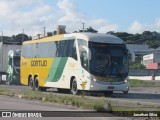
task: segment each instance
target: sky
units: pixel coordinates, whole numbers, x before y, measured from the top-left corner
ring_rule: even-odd
[[[155,31],[160,32],[160,0],[0,0],[0,36],[3,31],[4,36],[10,36],[22,33],[24,28],[25,34],[32,36],[43,33],[43,27],[46,27],[46,32],[52,32],[56,29],[58,25],[66,25],[66,31],[69,33],[80,30],[83,26],[82,24],[83,22],[86,28],[91,27],[95,29],[100,33],[105,33],[109,31],[122,32],[127,32],[135,34],[137,33],[141,33],[148,30],[151,31]]]

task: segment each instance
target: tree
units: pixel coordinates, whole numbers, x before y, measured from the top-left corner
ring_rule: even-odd
[[[148,37],[153,35],[153,33],[149,31],[144,31],[142,34],[142,36],[144,36]]]
[[[23,42],[21,41],[25,41],[30,39],[31,38],[27,36],[29,35],[23,34],[19,34],[15,36],[15,40],[14,41],[21,43]]]
[[[114,35],[122,39],[122,41],[123,39],[125,43],[130,44],[145,44],[149,45],[150,48],[156,48],[160,47],[160,33],[159,33],[155,31],[153,32],[149,31],[145,31],[141,34],[132,34],[125,32],[117,32],[111,31],[106,34],[109,34]]]
[[[90,26],[91,27],[87,28],[83,31],[84,30],[79,30],[79,32],[86,32],[97,33],[98,31],[94,29]]]
[[[130,63],[129,66],[129,68],[134,69],[146,69],[146,68],[143,64],[139,63]]]
[[[10,37],[7,36],[3,36],[3,42],[15,42],[21,44],[22,44],[22,41],[31,40],[32,38],[25,34],[19,34],[17,35],[13,35]],[[2,38],[1,37],[0,35],[0,42]]]

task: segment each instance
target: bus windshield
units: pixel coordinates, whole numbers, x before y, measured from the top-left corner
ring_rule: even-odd
[[[13,62],[14,66],[19,67],[20,67],[20,57],[18,56],[19,57],[15,57],[13,58]]]
[[[90,41],[89,46],[91,52],[90,69],[91,74],[99,76],[104,76],[102,77],[108,76],[127,77],[128,71],[128,56],[126,46],[123,44],[115,44],[101,43],[91,42]]]

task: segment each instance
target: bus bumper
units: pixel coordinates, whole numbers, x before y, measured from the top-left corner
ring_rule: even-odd
[[[90,88],[89,86],[89,91],[117,91],[128,92],[129,90],[129,86],[128,82],[123,82],[115,84],[116,83],[110,83],[110,84],[98,82],[96,81],[91,81]]]

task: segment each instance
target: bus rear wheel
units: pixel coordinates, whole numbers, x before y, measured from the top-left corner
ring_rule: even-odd
[[[30,90],[35,90],[34,80],[33,82],[32,77],[31,78],[30,76],[29,81]]]
[[[40,91],[39,83],[38,78],[37,76],[34,81],[35,85],[35,89],[36,91]]]
[[[79,91],[78,91],[77,87],[77,83],[76,78],[74,78],[71,84],[71,92],[73,95],[77,95]]]
[[[34,81],[35,85],[35,90],[38,91],[46,91],[46,87],[40,87],[39,85],[39,81],[37,76],[35,79],[35,83]]]

